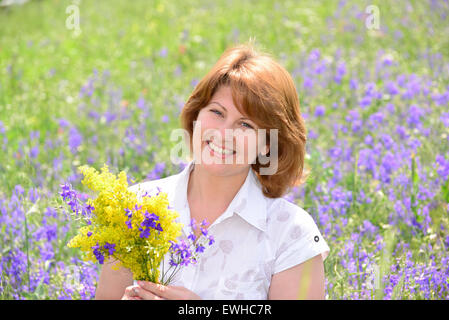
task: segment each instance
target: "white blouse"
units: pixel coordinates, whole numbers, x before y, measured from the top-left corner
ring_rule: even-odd
[[[208,231],[214,238],[215,242],[201,253],[196,264],[181,267],[170,285],[182,286],[194,292],[203,299],[267,299],[272,275],[297,265],[320,254],[325,260],[330,250],[313,219],[305,210],[283,198],[269,198],[265,196],[255,173],[250,169],[244,183],[226,210],[208,227]],[[180,214],[176,221],[184,224],[182,237],[187,238],[191,231],[190,222],[190,212],[187,196],[188,179],[194,166],[193,159],[180,173],[157,180],[148,181],[133,185],[128,189],[140,195],[146,192],[153,194],[162,191],[167,193],[170,207]],[[164,265],[166,271],[169,265],[169,253],[166,254]]]

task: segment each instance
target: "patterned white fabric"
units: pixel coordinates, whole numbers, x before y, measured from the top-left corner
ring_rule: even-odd
[[[215,220],[208,228],[209,234],[213,235],[215,242],[202,253],[197,263],[180,269],[171,284],[185,287],[199,295],[203,299],[267,299],[268,292],[272,275],[299,264],[320,254],[325,260],[330,250],[313,219],[305,210],[283,198],[272,199],[264,196],[256,175],[251,168],[244,183],[224,213]],[[183,223],[183,237],[187,238],[191,231],[190,222],[190,211],[187,199],[187,189],[190,173],[194,166],[193,159],[180,173],[157,180],[142,182],[128,188],[140,195],[145,192],[152,194],[162,191],[167,193],[171,208],[180,214],[176,221]],[[165,270],[169,265],[169,258],[167,253],[164,264]]]

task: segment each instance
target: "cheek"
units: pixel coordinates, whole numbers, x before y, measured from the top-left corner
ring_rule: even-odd
[[[206,114],[205,114],[200,117],[199,115],[197,119],[197,124],[199,124],[198,121],[200,121],[201,132],[204,137],[204,133],[208,130],[214,130],[219,127],[218,121],[213,116]]]
[[[207,115],[203,114],[200,113],[197,118],[194,125],[194,135],[195,139],[199,140],[199,138],[204,137],[204,135],[205,131],[213,127],[213,123],[212,125],[211,120]]]
[[[236,139],[236,146],[237,152],[239,152],[242,154],[244,154],[249,157],[253,157],[257,152],[257,139],[255,136],[249,135],[251,136],[237,136]]]

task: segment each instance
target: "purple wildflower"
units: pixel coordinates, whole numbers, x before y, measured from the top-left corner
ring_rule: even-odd
[[[437,155],[436,158],[436,165],[435,165],[437,170],[436,170],[438,175],[440,176],[442,181],[446,181],[449,175],[449,160],[447,160],[441,155]]]
[[[350,89],[352,90],[356,90],[358,87],[358,83],[356,79],[352,78],[350,81]]]
[[[65,128],[69,126],[70,124],[70,122],[65,119],[61,118],[60,120],[59,118],[59,125],[61,128]]]
[[[38,156],[39,152],[39,146],[33,146],[30,151],[30,158],[36,158]]]
[[[164,162],[158,162],[160,163],[156,163],[156,164],[151,172],[148,174],[147,179],[154,180],[161,178],[161,176],[165,170],[165,166],[166,167]]]
[[[205,248],[204,246],[200,245],[198,245],[195,250],[195,252],[201,252],[199,253],[204,252]]]
[[[116,251],[115,248],[116,244],[111,244],[109,243],[107,241],[103,247],[106,251],[107,249],[110,256],[111,255]]]
[[[69,146],[72,153],[74,154],[76,153],[79,146],[81,145],[82,141],[82,136],[80,132],[74,127],[73,126],[70,130],[69,135]]]
[[[132,215],[132,210],[126,208],[125,211],[126,213],[125,214],[128,218],[129,219],[125,222],[128,228],[128,229],[132,229],[132,225],[131,221]]]
[[[139,231],[141,231],[140,236],[139,234],[140,238],[148,238],[150,234],[150,228],[146,228],[146,229],[139,228]]]
[[[30,188],[28,192],[28,196],[29,198],[32,203],[35,203],[39,198],[38,190],[35,188]]]
[[[79,212],[82,211],[81,205],[79,204],[77,191],[73,190],[72,189],[71,184],[66,183],[62,185],[60,185],[62,190],[59,194],[60,194],[65,202],[70,206],[72,211],[78,215]]]
[[[168,49],[165,47],[163,47],[159,52],[159,56],[164,58],[165,57],[166,57],[168,53]]]
[[[419,107],[415,105],[411,105],[408,111],[407,124],[411,127],[418,126],[420,123],[421,125],[421,117],[425,115],[424,109],[420,108]]]
[[[193,242],[195,242],[196,238],[195,234],[192,232],[191,232],[188,237],[188,239],[192,241]]]
[[[441,114],[440,119],[446,127],[449,127],[449,112],[445,112],[447,113],[442,113],[442,116]]]
[[[200,81],[196,78],[192,79],[190,84],[191,84],[192,87],[196,87],[196,86],[199,82]]]
[[[16,196],[21,195],[24,193],[24,190],[22,186],[20,185],[16,185],[14,189],[14,191],[16,195]]]
[[[94,212],[94,207],[89,204],[87,206],[83,206],[82,211],[82,212],[84,216],[91,216],[92,212],[93,210]]]
[[[193,219],[191,219],[189,226],[193,229],[191,230],[196,230],[197,227],[196,226],[195,220]]]
[[[372,99],[370,96],[366,96],[362,97],[362,98],[359,103],[360,107],[364,108],[363,109],[371,105]]]
[[[139,231],[141,231],[140,237],[143,238],[147,238],[150,234],[150,230],[153,229],[157,230],[160,232],[164,231],[163,230],[159,222],[156,225],[156,221],[160,219],[159,218],[156,214],[152,213],[151,214],[146,211],[144,215],[145,217],[144,221],[141,224],[142,227],[145,227],[145,229],[139,228]]]
[[[337,64],[335,78],[334,76],[334,81],[339,84],[340,84],[343,77],[346,73],[346,65],[344,61],[342,61]]]
[[[170,250],[171,254],[170,264],[173,265],[177,266],[181,265],[183,266],[187,266],[195,261],[192,254],[189,244],[187,243],[183,240],[178,244],[171,241],[171,246],[169,250]]]
[[[325,107],[322,105],[320,105],[316,107],[315,112],[315,117],[320,117],[324,115],[325,113]]]
[[[169,119],[168,115],[163,115],[161,120],[163,123],[167,123],[169,120]]]
[[[104,256],[101,252],[101,245],[100,247],[98,243],[96,245],[91,247],[93,249],[93,253],[100,264],[103,264],[104,262]]]
[[[143,96],[140,96],[136,104],[136,105],[139,109],[143,110],[147,107],[146,106],[145,100]]]

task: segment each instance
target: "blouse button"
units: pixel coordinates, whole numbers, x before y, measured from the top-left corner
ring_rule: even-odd
[[[319,237],[317,236],[315,236],[314,239],[315,242],[318,242],[319,241]]]

